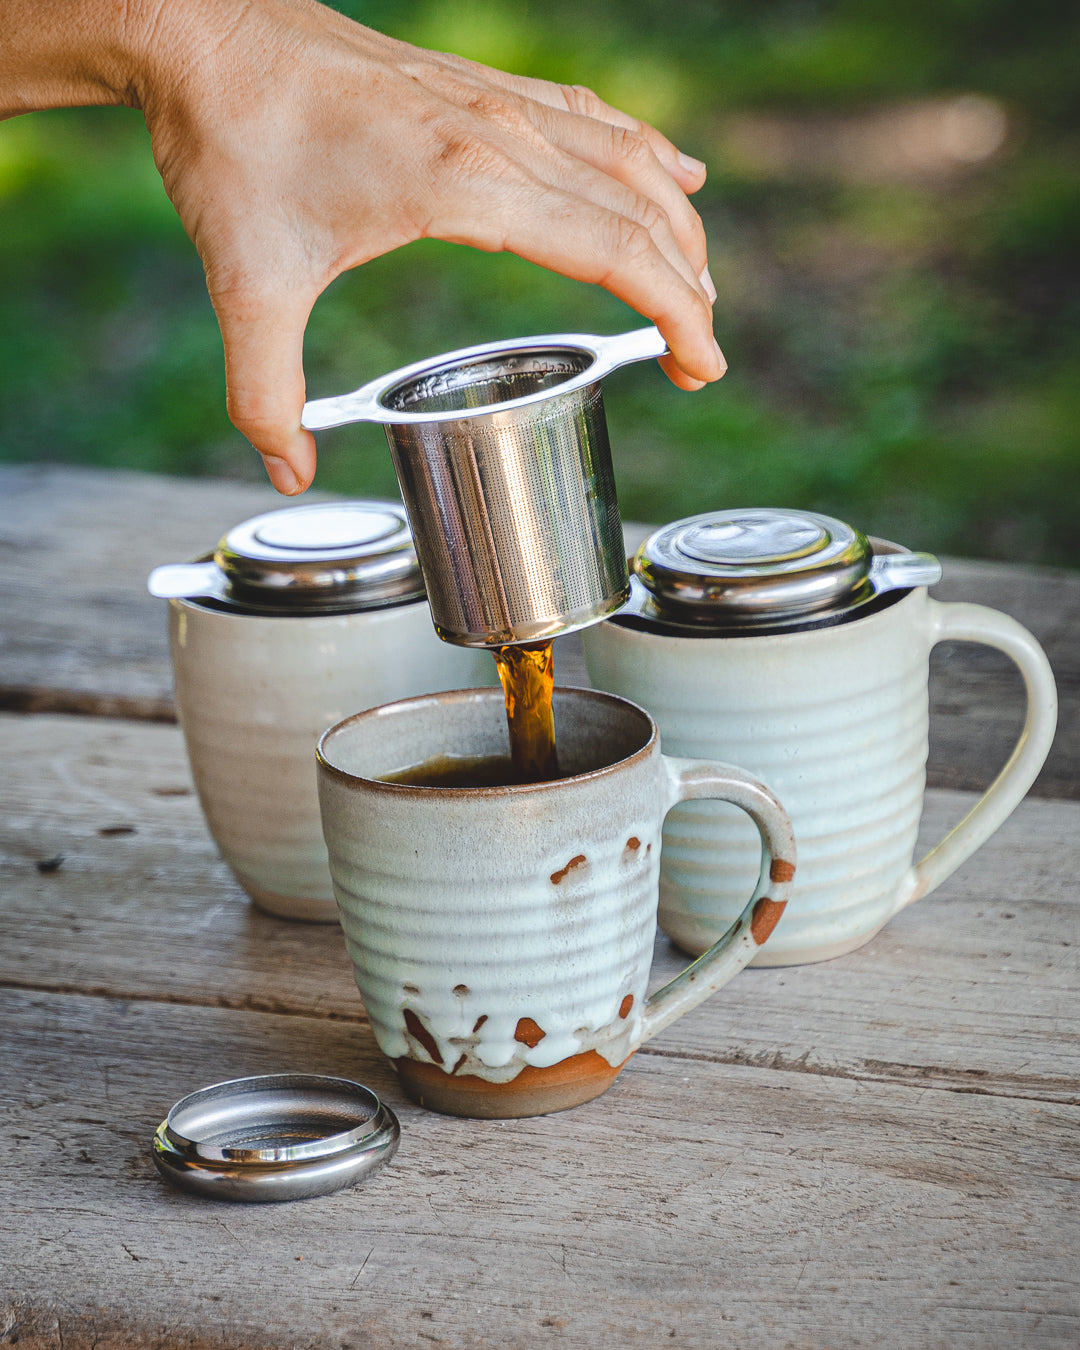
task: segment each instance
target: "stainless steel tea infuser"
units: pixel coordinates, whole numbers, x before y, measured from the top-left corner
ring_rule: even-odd
[[[621,625],[684,636],[738,636],[801,631],[846,622],[869,613],[913,587],[934,585],[941,577],[941,564],[931,555],[901,549],[827,515],[791,509],[749,508],[707,512],[660,527],[641,545],[632,562],[631,599],[613,620]]]
[[[402,368],[345,395],[307,403],[301,424],[313,430],[359,421],[383,424],[410,522],[436,629],[444,639],[461,645],[487,647],[541,640],[590,625],[618,610],[630,593],[600,382],[602,377],[622,365],[663,355],[668,348],[655,326],[612,337],[557,334],[472,346]]]
[[[380,499],[302,504],[268,512],[235,525],[219,542],[210,558],[190,563],[168,564],[153,569],[147,586],[158,598],[207,600],[231,612],[272,616],[350,613],[423,600],[424,588],[403,505]]]

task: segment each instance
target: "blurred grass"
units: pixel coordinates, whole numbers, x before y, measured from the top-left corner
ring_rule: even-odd
[[[634,367],[610,378],[605,391],[621,504],[625,516],[660,521],[724,505],[781,504],[826,510],[883,535],[942,552],[1080,566],[1077,507],[1080,484],[1080,290],[1078,286],[1080,94],[1074,71],[1080,23],[1069,7],[1043,0],[915,0],[902,7],[866,0],[741,5],[690,0],[677,8],[604,0],[506,6],[494,0],[376,0],[338,7],[394,35],[529,74],[588,84],[610,101],[655,123],[711,167],[698,203],[710,236],[718,335],[732,368],[722,383],[694,396],[677,393],[654,368]],[[0,458],[116,465],[181,474],[259,477],[262,466],[225,418],[220,341],[198,260],[157,180],[140,116],[125,109],[36,114],[0,124]],[[371,263],[335,283],[314,309],[304,354],[311,395],[340,392],[401,364],[468,343],[549,331],[618,331],[642,320],[608,295],[507,257],[426,241]],[[360,495],[395,491],[388,454],[378,429],[354,426],[322,435],[317,486]],[[964,150],[946,162],[904,160],[912,117],[935,117],[945,136],[950,109],[974,107],[1008,126],[1002,147],[981,157]]]

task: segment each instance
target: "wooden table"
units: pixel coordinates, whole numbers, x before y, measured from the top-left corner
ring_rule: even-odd
[[[0,1006],[0,1344],[41,1347],[298,1347],[702,1347],[956,1347],[1080,1346],[1080,1233],[1075,1182],[1080,1164],[1080,915],[1075,878],[1080,867],[1079,576],[950,560],[938,595],[981,600],[1016,614],[1046,645],[1062,688],[1062,733],[1035,791],[992,840],[932,897],[900,915],[863,950],[821,966],[749,971],[643,1049],[605,1097],[565,1114],[523,1121],[477,1122],[437,1116],[409,1104],[376,1051],[336,928],[283,923],[252,910],[216,853],[204,827],[171,708],[164,606],[144,594],[149,568],[202,550],[230,524],[279,502],[268,489],[66,469],[0,468]],[[170,1103],[196,1086],[236,1075],[309,1069],[367,1081],[400,1115],[403,1142],[394,1164],[358,1188],[307,1203],[252,1207],[198,1200],[167,1188],[152,1168],[148,1142]],[[956,647],[935,657],[927,838],[958,817],[1004,758],[1018,723],[1018,680],[991,654]],[[564,683],[583,678],[573,646],[558,656]],[[660,938],[658,973],[681,964]]]

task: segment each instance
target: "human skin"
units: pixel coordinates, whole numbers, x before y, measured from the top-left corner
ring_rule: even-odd
[[[727,366],[712,333],[712,301],[704,230],[687,197],[704,183],[705,165],[683,154],[656,130],[608,105],[587,89],[509,75],[456,56],[426,51],[368,29],[311,0],[0,0],[0,116],[64,106],[121,104],[142,109],[163,184],[200,256],[224,343],[228,416],[262,456],[274,487],[289,495],[304,491],[315,473],[315,443],[299,422],[305,395],[302,355],[305,326],[318,295],[342,272],[419,238],[436,238],[489,251],[508,251],[569,277],[603,286],[658,325],[671,353],[660,362],[678,387],[694,390],[722,375]]]

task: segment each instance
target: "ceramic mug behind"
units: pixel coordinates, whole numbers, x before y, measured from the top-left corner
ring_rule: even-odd
[[[488,651],[454,647],[436,637],[426,600],[345,614],[268,616],[228,612],[195,600],[170,601],[170,634],[176,701],[198,795],[212,836],[244,890],[260,908],[284,918],[336,923],[338,917],[319,818],[314,751],[320,732],[353,712],[409,695],[492,684],[497,674]]]
[[[980,605],[934,602],[923,586],[899,592],[875,612],[831,627],[759,636],[679,636],[633,629],[609,620],[582,635],[591,683],[640,702],[653,712],[668,751],[737,761],[761,778],[785,802],[799,847],[799,875],[787,911],[769,945],[754,959],[757,965],[794,964],[828,959],[863,945],[901,908],[933,890],[994,832],[1024,796],[1049,752],[1056,724],[1056,689],[1047,659],[1031,634],[1012,618]],[[945,639],[982,643],[1001,649],[1018,665],[1026,686],[1026,722],[1014,752],[994,783],[962,822],[917,864],[913,860],[923,801],[928,743],[929,651]],[[660,885],[660,926],[683,949],[693,954],[705,950],[740,911],[743,889],[755,873],[757,841],[738,814],[722,803],[696,802],[677,807],[666,821]]]

